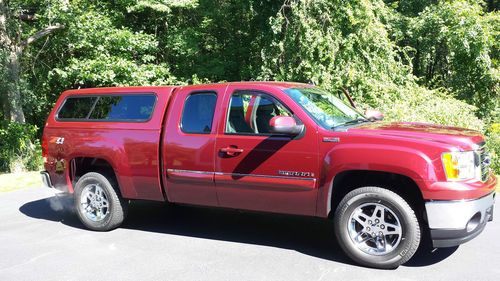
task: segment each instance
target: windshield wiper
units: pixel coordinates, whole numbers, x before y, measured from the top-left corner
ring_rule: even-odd
[[[368,122],[370,121],[366,119],[361,117],[358,117],[358,118],[351,120],[348,121],[334,126],[330,129],[334,129],[338,127],[352,124],[356,124],[361,123]]]

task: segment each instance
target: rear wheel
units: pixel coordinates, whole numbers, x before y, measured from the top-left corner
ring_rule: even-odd
[[[415,254],[420,242],[420,226],[414,211],[402,197],[392,191],[378,187],[362,187],[348,193],[339,204],[335,213],[334,223],[336,236],[343,250],[352,260],[363,265],[379,268],[395,268],[409,260]]]
[[[81,222],[89,229],[99,231],[107,231],[118,227],[124,220],[127,212],[128,202],[121,197],[108,178],[101,174],[93,171],[82,176],[78,181],[75,187],[75,209]]]

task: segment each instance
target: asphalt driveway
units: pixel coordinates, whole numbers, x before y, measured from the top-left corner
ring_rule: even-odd
[[[61,210],[66,201],[57,199],[51,190],[36,188],[0,194],[0,280],[266,280],[478,280],[500,280],[500,205],[496,204],[495,219],[478,238],[459,247],[438,250],[433,253],[420,252],[408,263],[395,270],[377,270],[354,266],[341,251],[335,241],[331,223],[320,219],[247,213],[141,202],[132,203],[128,219],[122,227],[113,231],[102,233],[85,230],[73,213]]]

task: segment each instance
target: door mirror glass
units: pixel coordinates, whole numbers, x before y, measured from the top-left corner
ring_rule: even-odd
[[[274,116],[269,122],[270,131],[273,133],[280,134],[284,134],[288,135],[295,136],[301,133],[303,129],[303,125],[298,125],[293,117],[285,116]]]
[[[382,112],[381,112],[377,110],[367,109],[365,112],[365,117],[369,120],[374,121],[378,121],[383,120],[384,117]]]

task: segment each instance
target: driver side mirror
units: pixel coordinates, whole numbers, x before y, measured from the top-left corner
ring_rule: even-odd
[[[379,121],[383,120],[384,116],[383,113],[377,110],[367,109],[365,112],[365,116],[368,120],[373,121]]]
[[[289,135],[294,136],[299,135],[302,131],[304,127],[304,125],[298,125],[293,117],[285,116],[274,116],[269,122],[270,130],[272,133]]]

